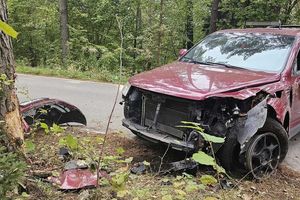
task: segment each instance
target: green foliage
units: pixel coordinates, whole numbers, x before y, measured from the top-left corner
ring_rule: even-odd
[[[107,75],[109,81],[116,81],[119,63],[120,41],[119,30],[116,19],[116,15],[121,19],[124,37],[123,55],[124,73],[128,75],[150,69],[177,59],[179,49],[186,48],[187,39],[187,16],[192,12],[193,37],[194,43],[203,38],[208,32],[212,0],[164,1],[161,9],[160,1],[125,0],[119,1],[96,0],[68,0],[69,31],[70,35],[68,46],[70,51],[67,64],[64,73],[68,76],[68,71],[83,72],[92,72],[90,76],[96,73],[103,73],[104,80]],[[34,67],[38,66],[47,67],[47,71],[53,68],[61,70],[59,12],[57,1],[43,0],[8,0],[10,23],[13,27],[17,27],[21,33],[17,40],[13,41],[16,58],[25,65]],[[295,1],[275,0],[264,1],[258,0],[253,1],[237,0],[225,0],[220,3],[218,23],[217,24],[219,29],[243,27],[246,21],[277,21],[281,19],[284,23],[300,23],[299,4],[291,5]],[[188,9],[188,4],[192,4],[192,10]]]
[[[71,150],[77,150],[79,146],[79,143],[77,138],[70,134],[68,134],[68,135],[64,137],[59,140],[59,145],[68,147]]]
[[[50,131],[49,126],[45,123],[43,122],[39,122],[41,123],[38,123],[41,128],[43,129],[46,134],[50,133]]]
[[[200,182],[204,185],[213,185],[218,183],[217,179],[210,175],[202,175],[200,179]]]
[[[219,173],[223,173],[226,174],[225,169],[217,164],[216,159],[214,154],[214,150],[212,144],[213,143],[223,143],[225,142],[225,138],[218,137],[205,133],[203,128],[201,128],[199,124],[194,122],[181,121],[183,122],[181,123],[185,125],[178,126],[178,127],[191,129],[195,131],[201,135],[205,141],[209,143],[209,147],[212,153],[212,156],[208,154],[201,150],[196,153],[193,154],[192,159],[199,163],[199,164],[211,166]]]
[[[225,142],[225,138],[218,137],[208,134],[205,133],[203,128],[200,127],[198,123],[182,121],[183,125],[184,124],[186,125],[178,126],[177,127],[193,129],[194,130],[198,133],[203,137],[205,141],[215,143],[223,143]]]
[[[11,191],[16,188],[18,184],[21,180],[23,176],[25,168],[25,163],[21,161],[21,160],[17,155],[17,154],[11,152],[7,152],[7,151],[4,147],[0,147],[0,199],[5,199],[7,192]]]
[[[64,130],[65,129],[60,126],[54,123],[52,126],[51,128],[50,126],[50,131],[55,134],[63,133]]]
[[[35,145],[32,140],[25,140],[24,145],[25,143],[25,151],[26,153],[30,153],[34,151],[35,149]]]
[[[192,158],[197,162],[203,165],[213,166],[217,163],[216,162],[212,156],[210,156],[202,151],[200,151],[198,152],[193,154]]]

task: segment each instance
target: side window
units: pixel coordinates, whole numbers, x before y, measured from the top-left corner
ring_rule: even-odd
[[[300,75],[300,51],[299,51],[295,60],[294,65],[294,69],[293,70],[295,75]]]

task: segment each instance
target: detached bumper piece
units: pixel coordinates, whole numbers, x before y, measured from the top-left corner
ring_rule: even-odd
[[[123,126],[124,126],[129,129],[135,134],[138,136],[142,137],[144,139],[154,143],[162,143],[168,145],[174,149],[176,149],[182,151],[193,151],[194,149],[194,144],[191,142],[186,142],[177,138],[172,136],[173,135],[161,133],[157,131],[154,130],[156,129],[149,129],[146,127],[136,124],[132,122],[127,119],[125,119],[121,122],[123,122]]]
[[[57,99],[44,98],[36,99],[31,101],[20,103],[20,110],[23,117],[23,127],[25,132],[27,132],[31,129],[29,127],[33,125],[37,122],[45,122],[48,126],[52,126],[54,123],[58,125],[63,124],[71,123],[75,123],[79,124],[86,125],[87,123],[86,119],[82,112],[75,106],[66,102]]]

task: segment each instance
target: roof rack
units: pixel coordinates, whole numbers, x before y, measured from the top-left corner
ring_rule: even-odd
[[[280,28],[278,29],[285,28],[300,28],[300,25],[283,25],[282,26],[281,21],[276,22],[275,21],[271,22],[247,22],[245,23],[245,27],[258,27],[275,28]]]
[[[300,25],[281,25],[280,28],[295,28],[300,28]],[[279,28],[278,26],[272,26],[272,28]]]
[[[279,29],[282,25],[281,26],[281,21],[275,22],[274,20],[273,22],[271,21],[269,22],[247,22],[245,23],[245,27],[279,27]]]

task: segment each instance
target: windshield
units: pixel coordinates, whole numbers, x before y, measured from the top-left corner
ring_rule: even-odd
[[[270,72],[280,72],[283,68],[285,64],[291,48],[293,44],[295,37],[293,36],[278,35],[259,33],[239,33],[215,33],[208,36],[201,42],[190,50],[185,56],[181,58],[181,61],[206,64],[222,64],[227,67],[234,66],[251,70]]]

